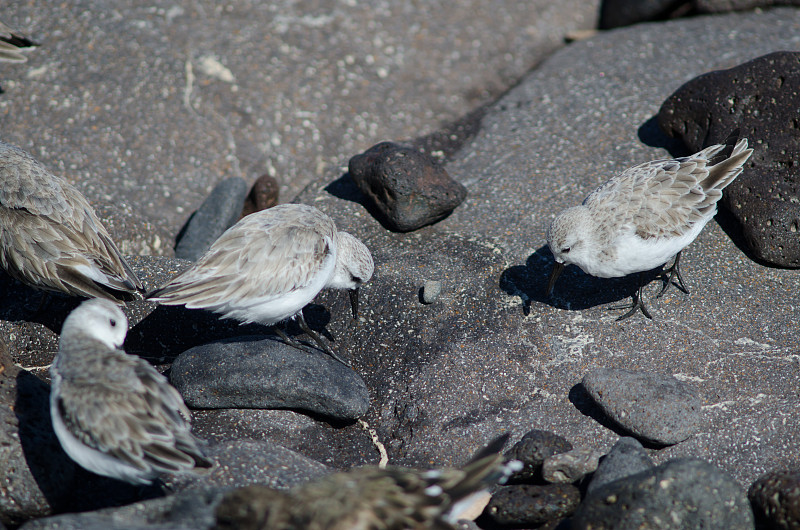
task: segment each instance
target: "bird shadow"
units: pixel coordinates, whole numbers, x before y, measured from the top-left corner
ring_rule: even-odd
[[[40,324],[57,334],[59,333],[64,321],[71,311],[77,307],[83,300],[79,298],[65,296],[35,289],[13,279],[4,272],[0,271],[0,320],[11,322],[27,322]]]
[[[568,399],[580,413],[594,420],[601,425],[615,433],[621,437],[635,437],[645,448],[658,450],[668,446],[643,439],[637,436],[623,427],[607,416],[586,390],[582,383],[578,383],[571,388],[568,394]]]
[[[640,141],[648,146],[666,149],[672,157],[683,157],[693,154],[680,139],[670,137],[662,131],[658,125],[658,116],[654,115],[643,123],[638,129],[637,133]]]
[[[157,486],[139,487],[91,473],[74,463],[62,448],[53,429],[50,411],[48,385],[32,374],[21,369],[16,376],[16,396],[14,412],[18,422],[19,440],[28,470],[39,489],[55,513],[94,510],[108,507],[121,506],[133,502],[163,496],[164,492]],[[102,491],[104,495],[97,495],[96,491]]]
[[[547,245],[543,245],[527,258],[525,265],[512,266],[502,272],[498,286],[511,296],[519,296],[523,302],[523,313],[528,316],[533,302],[539,302],[559,309],[574,310],[582,310],[619,301],[631,296],[638,289],[638,279],[636,274],[620,278],[597,278],[585,273],[575,266],[566,266],[555,285],[552,296],[547,296],[546,289],[554,261],[553,255]],[[660,268],[649,272],[648,282],[661,274]]]
[[[252,336],[268,337],[280,340],[273,328],[259,324],[242,324],[234,320],[220,318],[217,314],[201,309],[187,309],[182,306],[168,306],[160,305],[149,314],[129,331],[125,343],[126,352],[138,355],[154,364],[162,364],[171,363],[178,355],[191,348],[217,341]],[[325,335],[329,340],[333,339],[326,328],[331,319],[331,315],[324,306],[309,304],[304,310],[307,322],[313,330]],[[286,333],[291,337],[302,337],[301,343],[305,344],[305,334],[296,323],[290,321],[286,327]],[[317,349],[315,345],[308,343],[310,347]]]

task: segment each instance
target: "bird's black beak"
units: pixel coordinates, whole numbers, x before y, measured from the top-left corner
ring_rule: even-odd
[[[353,319],[357,319],[359,300],[358,302],[359,287],[349,290],[349,296],[351,304]]]
[[[556,261],[553,268],[548,282],[546,294],[548,297],[551,296],[555,283],[557,279],[563,270],[565,266],[563,263]]]

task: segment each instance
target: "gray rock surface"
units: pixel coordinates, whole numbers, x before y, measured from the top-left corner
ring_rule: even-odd
[[[212,0],[136,2],[110,10],[108,0],[92,0],[79,4],[10,2],[3,11],[3,19],[41,44],[24,64],[3,67],[3,140],[19,145],[54,170],[64,169],[91,201],[107,197],[117,205],[114,214],[152,221],[157,232],[130,232],[131,240],[145,240],[151,248],[157,234],[165,251],[184,222],[221,178],[240,176],[250,183],[266,170],[281,177],[281,195],[289,199],[329,169],[380,140],[424,135],[497,97],[538,62],[560,46],[567,31],[593,26],[599,0],[569,0],[556,4],[549,1],[468,0],[455,9],[448,3],[410,4],[388,0],[365,4],[352,1],[324,0],[318,3],[274,3],[249,0],[223,5]]]
[[[580,502],[580,493],[577,487],[570,484],[553,484],[544,486],[524,484],[501,486],[493,495],[484,512],[485,516],[495,524],[514,527],[536,525],[559,520],[571,514],[576,508]]]
[[[209,195],[190,217],[177,240],[175,248],[175,257],[195,261],[203,255],[218,237],[239,220],[242,213],[245,200],[248,193],[247,184],[241,177],[232,177],[224,180],[215,186]]]
[[[448,464],[468,455],[502,429],[522,433],[533,427],[560,433],[573,444],[607,450],[619,435],[593,418],[595,412],[574,389],[583,374],[599,366],[667,374],[694,384],[703,397],[704,427],[695,437],[653,455],[657,463],[681,456],[697,456],[717,465],[747,485],[766,468],[795,461],[794,447],[800,443],[800,408],[796,390],[800,369],[793,355],[800,326],[792,307],[797,307],[800,279],[797,271],[768,268],[748,258],[717,223],[710,223],[683,255],[682,268],[691,296],[672,289],[649,307],[656,321],[639,318],[615,324],[605,307],[630,297],[637,278],[597,279],[567,267],[556,298],[543,296],[552,258],[545,245],[545,231],[555,213],[578,202],[606,179],[635,164],[685,152],[684,146],[660,133],[654,118],[662,102],[685,82],[704,72],[732,66],[774,50],[800,48],[800,19],[792,8],[680,20],[610,31],[573,44],[557,52],[487,111],[478,134],[446,166],[470,190],[467,199],[445,220],[410,234],[390,234],[368,216],[359,191],[343,177],[321,189],[309,189],[297,199],[318,206],[369,246],[378,266],[364,297],[364,324],[348,334],[355,368],[376,391],[366,421],[377,429],[392,462]],[[431,277],[459,279],[442,302],[426,307],[418,299],[419,284]],[[656,282],[644,289],[647,302],[661,286]],[[331,294],[323,294],[316,302],[328,305]],[[403,343],[402,355],[390,348]]]
[[[314,478],[320,477],[331,471],[325,465],[286,448],[267,441],[259,440],[233,440],[212,445],[206,450],[207,457],[216,464],[209,473],[204,475],[196,475],[186,474],[165,476],[164,483],[171,492],[212,488],[240,487],[254,484],[261,484],[277,489],[288,489]]]
[[[584,388],[608,418],[641,440],[657,444],[672,445],[683,441],[695,434],[703,427],[703,417],[700,399],[695,388],[690,384],[678,380],[671,376],[623,369],[605,368],[595,368],[585,375],[582,382]]]
[[[257,337],[243,337],[195,347],[179,355],[173,363],[170,372],[170,381],[180,392],[188,406],[195,408],[285,408],[298,409],[341,420],[354,420],[364,415],[369,405],[369,393],[363,380],[356,372],[324,353],[310,349],[306,351],[284,343],[278,339],[265,339]]]
[[[26,65],[5,68],[0,109],[5,117],[3,139],[23,145],[60,174],[67,174],[92,200],[113,203],[110,231],[136,226],[121,242],[157,253],[156,238],[167,242],[212,188],[206,178],[249,173],[263,153],[241,138],[249,137],[299,169],[272,173],[292,176],[283,183],[284,198],[321,174],[297,199],[321,208],[370,247],[377,263],[375,278],[364,290],[360,324],[333,317],[327,325],[369,387],[372,400],[365,419],[395,465],[463,464],[476,449],[501,432],[526,433],[533,427],[561,433],[576,445],[607,449],[619,436],[595,420],[591,406],[575,389],[582,374],[599,365],[670,374],[698,385],[708,426],[692,439],[654,454],[656,462],[687,455],[701,456],[748,484],[764,471],[793,464],[800,439],[797,387],[798,271],[767,268],[749,259],[719,225],[712,222],[682,256],[683,271],[692,295],[672,291],[649,307],[657,320],[633,319],[617,325],[603,307],[629,296],[636,280],[601,280],[568,268],[554,300],[542,296],[552,259],[544,247],[544,231],[555,212],[572,205],[611,175],[639,162],[685,152],[683,146],[661,134],[652,118],[663,101],[685,82],[704,72],[730,67],[777,49],[800,49],[800,23],[795,9],[687,19],[615,30],[569,45],[544,61],[514,89],[462,129],[478,133],[445,167],[468,187],[469,197],[445,221],[409,234],[390,234],[370,216],[355,185],[337,170],[350,156],[381,140],[415,135],[463,112],[459,97],[431,91],[431,85],[462,90],[484,62],[493,76],[503,64],[529,63],[542,57],[524,54],[539,40],[514,33],[523,16],[495,32],[463,22],[462,16],[495,21],[505,16],[505,4],[486,3],[487,18],[471,4],[444,17],[474,42],[484,35],[491,43],[456,49],[424,5],[403,21],[421,20],[420,51],[451,63],[438,70],[413,62],[400,75],[363,85],[381,96],[372,115],[340,93],[346,78],[329,88],[327,72],[373,72],[362,57],[374,52],[374,41],[389,42],[387,27],[407,38],[409,25],[376,8],[359,21],[377,17],[373,31],[331,31],[358,22],[327,17],[324,5],[308,17],[293,17],[304,5],[286,7],[286,33],[265,32],[283,19],[251,26],[247,14],[268,12],[271,6],[243,4],[219,12],[207,1],[199,6],[147,4],[122,12],[86,5],[82,15],[64,13],[65,6],[10,4],[16,26],[41,28],[44,45]],[[206,437],[281,440],[307,455],[341,466],[377,461],[377,453],[363,424],[334,425],[290,411],[227,410],[197,412],[195,424]],[[216,339],[259,332],[206,314],[141,302],[128,306],[133,328],[126,348],[164,367],[184,349]],[[0,290],[1,329],[15,360],[44,376],[67,307],[57,300],[54,311],[27,324],[21,302],[34,312],[39,299],[14,287]],[[315,61],[312,52],[331,34],[360,42],[352,65]],[[178,272],[186,263],[144,257],[132,261],[149,288]],[[550,5],[534,25],[561,34],[552,19],[553,10],[573,11],[571,21],[596,4],[513,3],[513,9]],[[447,281],[447,295],[428,307],[419,301],[419,287],[428,277]],[[237,78],[236,87],[198,69],[207,49]],[[494,41],[516,40],[509,57],[483,61],[474,58],[493,49]],[[334,315],[347,314],[346,300],[325,292],[316,300]],[[252,68],[254,57],[275,59],[279,73]],[[409,81],[420,98],[400,98],[399,78]],[[425,109],[418,114],[387,105],[388,85],[405,109]],[[317,166],[294,153],[323,153]],[[258,71],[261,80],[241,82],[242,71]],[[362,8],[339,3],[337,8],[361,14]],[[319,14],[322,27],[304,27]],[[435,71],[427,85],[413,83]],[[208,72],[225,72],[204,60]],[[60,55],[40,55],[48,45]],[[465,64],[470,78],[455,72]],[[338,101],[318,104],[326,95]]]
[[[762,8],[767,8],[777,6],[785,6],[789,5],[800,6],[800,1],[796,0],[692,0],[692,4],[696,11],[700,13],[715,13]]]
[[[647,470],[655,466],[639,441],[631,437],[622,437],[601,460],[586,489],[587,494],[610,482]]]
[[[571,529],[608,529],[631,528],[667,529],[682,528],[735,529],[749,530],[754,528],[753,514],[743,490],[730,476],[706,462],[695,459],[676,459],[654,468],[610,483],[596,490],[584,499],[571,520]]]
[[[797,177],[797,162],[800,157],[800,117],[787,118],[786,110],[800,107],[800,52],[785,51],[768,54],[729,69],[709,73],[691,80],[674,92],[663,104],[658,115],[659,126],[670,136],[679,137],[693,152],[725,138],[733,129],[740,129],[740,136],[748,138],[754,151],[743,172],[725,190],[721,202],[731,213],[750,252],[760,259],[777,266],[800,267],[800,205],[796,199],[800,194],[800,181]]]

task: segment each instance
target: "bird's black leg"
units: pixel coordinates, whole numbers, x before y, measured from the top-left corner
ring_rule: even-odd
[[[621,321],[630,317],[640,309],[645,316],[650,319],[653,319],[642,300],[643,296],[644,278],[643,273],[639,273],[639,285],[637,291],[632,296],[632,303],[628,304],[609,307],[610,310],[628,309],[630,310],[615,320],[617,321]]]
[[[339,357],[322,339],[319,335],[309,327],[304,318],[302,310],[296,315],[297,321],[303,331],[314,340],[321,349],[330,356],[344,365],[352,368],[349,364]]]
[[[675,255],[675,260],[671,266],[663,271],[666,276],[666,280],[660,292],[656,296],[656,298],[660,298],[665,292],[668,287],[673,281],[673,279],[677,277],[678,282],[676,286],[685,293],[690,294],[684,283],[681,274],[679,265],[681,253],[680,251]]]

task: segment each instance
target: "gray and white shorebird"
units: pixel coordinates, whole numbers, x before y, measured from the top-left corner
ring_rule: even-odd
[[[723,191],[741,172],[752,152],[746,139],[738,139],[738,129],[721,144],[712,145],[688,157],[652,161],[631,168],[612,178],[588,195],[581,205],[569,208],[558,214],[547,231],[548,245],[555,258],[555,264],[547,286],[548,297],[552,292],[555,282],[565,265],[574,264],[590,275],[603,278],[620,277],[639,272],[639,286],[630,305],[616,306],[611,309],[631,309],[616,320],[628,318],[640,309],[647,318],[652,318],[642,300],[643,272],[662,266],[674,256],[674,263],[664,271],[668,276],[657,298],[662,295],[673,279],[677,277],[679,288],[688,294],[679,270],[680,252],[692,243],[715,213]]]
[[[275,530],[395,530],[451,529],[477,503],[486,502],[485,493],[495,484],[504,483],[509,476],[523,467],[521,462],[514,460],[504,463],[500,451],[508,436],[503,436],[491,443],[462,468],[446,468],[425,471],[398,467],[391,468],[363,467],[328,475],[301,485],[288,492],[271,489],[265,486],[251,486],[232,491],[223,498],[216,510],[217,530],[252,528]],[[478,513],[484,508],[479,504]]]
[[[343,362],[304,321],[302,310],[324,288],[348,289],[350,293],[353,317],[357,319],[359,287],[373,276],[374,265],[370,252],[362,242],[347,232],[338,231],[332,219],[314,207],[301,204],[285,204],[248,215],[222,234],[193,266],[147,295],[147,299],[168,305],[184,305],[188,308],[202,308],[245,323],[258,323],[271,326],[293,317],[305,332],[328,354]],[[280,329],[275,328],[285,341],[293,343]]]
[[[103,298],[115,301],[140,297],[144,287],[124,258],[84,196],[64,179],[49,172],[28,153],[10,144],[0,142],[0,266],[12,277],[34,288],[88,298]]]
[[[22,49],[38,45],[26,37],[19,32],[13,29],[0,21],[0,61],[9,62],[25,62],[27,59],[25,55],[21,53]]]
[[[93,299],[84,302],[69,314],[63,325],[58,352],[50,368],[51,382],[50,408],[54,430],[65,452],[82,467],[97,474],[140,485],[149,484],[163,473],[202,472],[212,467],[200,448],[200,441],[190,433],[190,414],[180,395],[154,367],[140,357],[129,355],[120,349],[125,339],[128,327],[126,316],[114,302],[101,299]]]

